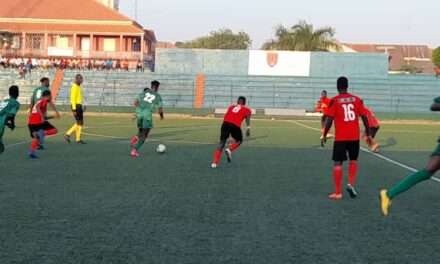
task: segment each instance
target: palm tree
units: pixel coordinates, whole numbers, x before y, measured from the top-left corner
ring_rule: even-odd
[[[265,43],[262,48],[266,50],[284,50],[307,51],[328,51],[331,49],[339,50],[338,42],[334,39],[335,31],[332,27],[325,27],[314,30],[313,24],[309,24],[305,21],[298,21],[300,22],[289,29],[282,25],[277,27],[275,33],[275,38]]]

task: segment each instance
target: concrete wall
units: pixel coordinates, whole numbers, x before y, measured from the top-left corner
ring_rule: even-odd
[[[208,50],[186,49],[157,49],[156,53],[155,72],[162,74],[195,74],[202,73],[211,75],[248,76],[249,63],[249,51],[243,50]],[[365,77],[363,78],[376,77],[385,78],[388,73],[388,58],[386,54],[345,53],[313,52],[311,56],[310,77],[334,77],[344,75],[351,77]]]

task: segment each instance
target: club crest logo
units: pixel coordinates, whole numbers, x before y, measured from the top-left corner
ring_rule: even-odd
[[[273,52],[269,52],[268,54],[267,52],[267,64],[271,67],[275,67],[278,63],[278,53]]]

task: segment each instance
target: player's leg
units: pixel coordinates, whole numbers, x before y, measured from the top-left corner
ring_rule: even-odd
[[[76,110],[72,110],[72,112],[74,116],[75,122],[73,126],[72,124],[72,127],[65,133],[64,138],[67,143],[71,143],[71,142],[70,138],[73,133],[77,131],[77,127],[78,127],[77,123]]]
[[[342,199],[342,191],[343,167],[342,169],[343,162],[347,160],[347,151],[346,146],[347,142],[343,141],[335,141],[334,143],[333,152],[333,156],[332,158],[334,162],[333,171],[333,177],[335,192],[329,195],[330,199],[334,200],[338,200]]]
[[[76,137],[75,139],[77,144],[87,144],[81,139],[82,129],[84,124],[83,109],[81,105],[78,105],[77,110],[76,109],[77,113],[76,115],[77,121]]]
[[[241,128],[236,126],[232,126],[231,129],[231,136],[233,140],[228,146],[225,150],[226,158],[227,156],[227,161],[230,162],[232,161],[232,153],[238,149],[241,145],[243,140],[243,136]]]
[[[5,151],[5,147],[2,140],[3,138],[4,133],[5,129],[5,126],[2,124],[0,124],[0,154],[1,154]]]
[[[382,190],[380,193],[381,203],[381,207],[383,215],[387,216],[389,212],[389,208],[391,205],[391,200],[392,200],[399,195],[407,191],[419,183],[430,179],[440,168],[440,143],[434,152],[431,157],[425,169],[419,171],[407,177],[398,183],[388,190]]]
[[[138,118],[138,135],[136,136],[136,140],[132,139],[132,147],[131,156],[136,157],[140,156],[139,155],[138,151],[144,144],[149,135],[150,132],[153,126],[152,127],[152,122],[150,119],[146,118]]]
[[[212,168],[216,168],[219,165],[221,158],[224,147],[225,149],[227,138],[228,140],[230,133],[231,135],[231,127],[229,124],[225,123],[223,123],[221,129],[220,141],[214,153],[213,158],[211,165]]]
[[[41,127],[41,128],[38,132],[40,145],[39,145],[38,149],[40,150],[44,149],[45,139],[48,136],[52,136],[57,134],[58,132],[58,131],[53,125],[46,121]]]
[[[347,142],[347,149],[349,156],[350,161],[349,162],[349,168],[348,166],[349,171],[349,175],[347,187],[346,189],[349,194],[351,198],[356,198],[358,194],[358,193],[355,188],[356,181],[358,170],[358,163],[357,161],[359,156],[360,148],[360,142],[358,141]]]
[[[37,159],[38,157],[36,154],[37,149],[40,144],[39,136],[39,132],[42,128],[38,125],[29,125],[29,129],[30,135],[32,139],[29,151],[29,157],[32,159]]]

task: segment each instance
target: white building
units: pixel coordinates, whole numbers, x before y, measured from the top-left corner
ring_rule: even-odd
[[[97,0],[97,1],[110,8],[117,10],[119,10],[119,0]]]

